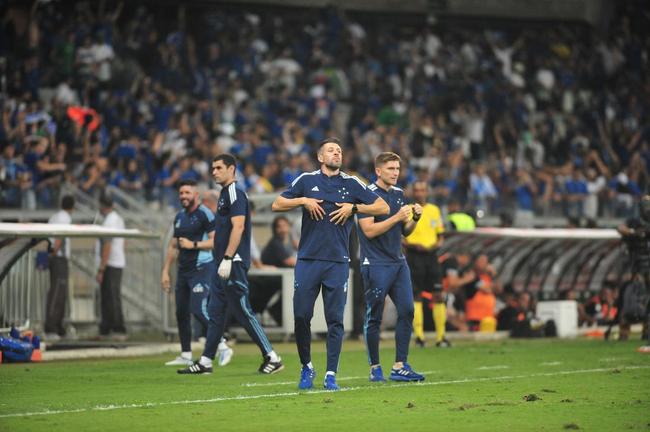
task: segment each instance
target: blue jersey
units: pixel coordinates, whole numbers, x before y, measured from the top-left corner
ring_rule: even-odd
[[[354,203],[371,204],[375,202],[378,196],[367,188],[358,178],[341,172],[337,175],[329,177],[317,170],[313,172],[304,173],[294,180],[289,189],[281,194],[284,198],[291,198],[305,197],[323,200],[320,204],[325,212],[323,220],[312,220],[307,210],[303,208],[301,235],[298,253],[298,259],[307,259],[340,262],[349,262],[349,241],[353,218],[349,218],[343,225],[338,225],[332,222],[329,214],[339,208],[335,203]]]
[[[208,239],[209,234],[215,230],[215,218],[212,212],[208,208],[201,204],[194,211],[190,212],[183,210],[178,213],[174,220],[174,229],[173,234],[174,238],[186,238],[192,241],[202,241]],[[213,261],[212,251],[208,250],[180,249],[178,257],[178,272],[187,272],[195,270],[202,265]]]
[[[405,259],[401,248],[403,224],[401,222],[392,226],[389,230],[382,234],[371,239],[367,238],[360,227],[358,227],[361,254],[360,259],[362,265],[402,263]],[[374,216],[375,222],[381,222],[396,214],[406,203],[402,189],[396,187],[392,187],[387,191],[373,183],[367,187],[386,201],[391,209],[389,215]],[[359,219],[373,216],[358,214]]]
[[[237,186],[236,182],[234,182],[221,190],[216,215],[216,232],[214,244],[214,258],[219,264],[224,256],[228,245],[232,229],[232,223],[231,218],[235,216],[245,216],[244,232],[242,234],[241,240],[232,261],[241,261],[247,269],[250,265],[251,225],[248,197],[245,192]]]

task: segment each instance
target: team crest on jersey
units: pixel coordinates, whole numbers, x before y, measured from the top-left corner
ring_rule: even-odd
[[[197,283],[192,289],[193,292],[196,293],[202,293],[204,290],[204,288],[202,284],[201,283]]]
[[[343,189],[339,189],[338,192],[339,193],[341,194],[341,200],[345,200],[350,194],[350,192],[345,189],[347,188],[343,187],[341,188]]]

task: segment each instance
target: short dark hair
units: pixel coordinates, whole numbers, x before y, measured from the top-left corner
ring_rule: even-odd
[[[71,210],[73,209],[75,204],[75,200],[73,196],[71,195],[66,195],[62,197],[61,204],[61,208],[64,210]]]
[[[290,224],[289,220],[286,216],[282,215],[279,215],[274,218],[272,222],[272,231],[273,235],[275,235],[277,230],[277,227],[280,221],[283,220]]]
[[[382,166],[388,162],[393,161],[398,161],[401,165],[401,160],[400,156],[393,152],[383,152],[379,154],[378,154],[375,159],[375,167],[379,167]]]
[[[113,199],[111,195],[107,192],[103,191],[99,198],[99,203],[102,208],[109,208],[113,206]]]
[[[177,189],[179,189],[184,186],[188,186],[195,187],[197,186],[197,182],[195,180],[191,179],[185,179],[177,182]]]
[[[341,142],[338,138],[334,137],[330,137],[326,138],[319,143],[319,148],[318,146],[319,151],[325,144],[329,143],[333,143],[338,145],[341,146]]]
[[[222,161],[226,166],[227,167],[233,166],[237,167],[237,161],[235,157],[231,154],[227,153],[223,153],[218,155],[213,159],[213,163],[218,161]]]

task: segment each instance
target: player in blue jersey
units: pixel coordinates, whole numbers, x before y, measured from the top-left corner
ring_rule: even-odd
[[[213,254],[215,261],[219,263],[217,281],[210,293],[207,307],[209,318],[207,339],[204,351],[200,359],[188,368],[179,370],[180,374],[204,374],[212,372],[212,362],[215,356],[218,342],[223,336],[227,309],[245,329],[254,342],[258,345],[264,359],[258,371],[265,374],[273,374],[283,369],[281,358],[276,354],[250,306],[247,273],[250,266],[251,224],[250,207],[246,193],[235,184],[236,160],[231,154],[221,154],[214,158],[212,165],[212,173],[215,181],[222,186],[217,208],[215,224],[216,233],[214,241]]]
[[[299,207],[303,209],[301,235],[295,272],[294,295],[293,299],[296,343],[302,365],[299,389],[311,389],[316,375],[311,359],[311,332],[310,325],[316,299],[322,287],[325,316],[328,327],[327,344],[327,367],[323,388],[337,391],[336,376],[344,332],[343,321],[348,285],[350,255],[349,248],[350,235],[354,214],[359,213],[374,215],[388,214],[389,209],[387,204],[355,177],[340,171],[342,160],[342,151],[339,140],[330,137],[321,143],[317,156],[322,169],[308,173],[304,173],[294,180],[290,188],[275,200],[272,206],[273,211],[286,211]]]
[[[407,236],[413,231],[422,214],[422,207],[418,204],[411,206],[406,204],[403,191],[395,186],[399,177],[401,160],[397,154],[390,152],[379,153],[375,160],[376,182],[367,187],[388,203],[391,212],[385,216],[376,216],[358,215],[358,223],[360,246],[361,274],[365,288],[366,312],[364,331],[370,366],[370,382],[386,382],[379,360],[379,344],[380,328],[386,295],[390,296],[397,309],[397,322],[395,332],[396,354],[389,378],[394,381],[424,381],[424,376],[413,371],[407,362],[414,312],[413,295],[409,269],[402,251],[402,236]]]
[[[166,363],[166,365],[184,365],[188,366],[192,364],[191,339],[191,313],[205,329],[208,325],[207,300],[211,286],[215,283],[216,269],[212,253],[215,225],[215,216],[207,207],[200,203],[196,182],[192,180],[179,181],[178,191],[180,203],[183,209],[175,216],[173,226],[173,235],[169,243],[161,277],[162,289],[169,294],[171,289],[170,266],[177,257],[178,265],[175,292],[177,324],[181,346],[181,353],[177,358]],[[226,345],[225,340],[219,343],[219,364],[224,367],[231,359],[233,350]]]

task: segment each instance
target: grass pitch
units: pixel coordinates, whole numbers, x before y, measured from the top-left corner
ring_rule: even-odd
[[[232,363],[208,376],[177,376],[175,368],[162,365],[173,356],[155,356],[126,359],[87,360],[0,366],[0,431],[126,431],[137,430],[182,431],[225,430],[248,431],[400,431],[477,431],[650,430],[650,356],[635,352],[638,341],[619,343],[590,340],[510,340],[502,342],[458,343],[451,349],[411,349],[410,362],[416,370],[426,374],[426,382],[419,384],[370,384],[367,379],[368,369],[363,345],[355,341],[345,341],[338,377],[342,392],[297,391],[299,364],[294,344],[281,344],[274,346],[285,362],[285,370],[270,377],[256,374],[261,358],[255,347],[248,344],[237,344]],[[314,343],[313,354],[319,388],[323,379],[325,358],[323,343]],[[383,341],[381,354],[385,372],[390,370],[394,353],[391,341]]]

